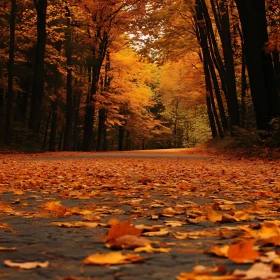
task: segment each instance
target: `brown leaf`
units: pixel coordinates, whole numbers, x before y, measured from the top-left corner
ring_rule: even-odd
[[[131,224],[130,220],[126,221],[124,221],[114,225],[110,228],[107,235],[105,240],[106,242],[106,243],[111,240],[126,235],[131,235],[140,236],[142,232],[142,230],[141,229],[137,229],[134,225]]]
[[[140,237],[133,235],[125,235],[114,239],[113,239],[107,242],[106,245],[107,248],[122,249],[134,249],[134,248],[146,246],[146,244],[152,243],[151,242],[150,240],[146,238]]]

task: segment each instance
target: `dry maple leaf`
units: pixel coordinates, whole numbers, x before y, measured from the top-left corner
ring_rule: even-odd
[[[73,221],[69,222],[52,222],[49,224],[61,227],[72,228],[70,227],[80,228],[78,227],[90,228],[94,228],[98,227],[99,223],[91,222],[76,221]]]
[[[132,225],[129,219],[128,221],[124,221],[117,224],[114,224],[108,231],[105,241],[107,243],[110,241],[125,235],[131,235],[140,236],[142,232],[142,230],[141,229],[137,229],[133,224]]]
[[[227,257],[229,248],[229,245],[224,245],[226,246],[219,247],[215,246],[210,248],[211,249],[207,251],[207,253],[211,253],[221,257]]]
[[[15,247],[0,247],[0,251],[14,251],[18,249]]]
[[[260,255],[259,252],[253,249],[253,246],[255,242],[255,240],[250,240],[242,242],[233,245],[229,247],[227,254],[227,257],[235,262],[240,263],[248,263],[253,262],[257,259],[258,259]]]
[[[219,276],[213,275],[203,274],[198,274],[191,272],[189,273],[181,273],[178,277],[177,275],[176,280],[232,280],[241,279],[237,276],[233,275],[223,275]]]
[[[144,236],[155,237],[163,237],[168,235],[169,234],[169,230],[163,229],[161,229],[161,230],[153,232],[147,232],[143,233]]]
[[[48,261],[44,262],[33,262],[17,263],[10,260],[5,260],[4,263],[7,266],[11,267],[15,267],[23,269],[33,269],[39,267],[44,268],[48,267],[49,263]]]
[[[248,270],[247,271],[239,270],[239,269],[234,271],[233,274],[240,277],[242,276],[242,279],[279,279],[280,277],[280,273],[276,273],[272,271],[272,267],[270,265],[261,263],[256,263],[252,265],[252,267]]]
[[[212,222],[221,222],[223,218],[222,215],[211,208],[207,211],[207,218]]]
[[[55,215],[63,215],[67,212],[67,208],[63,206],[62,206],[60,201],[53,201],[51,202],[47,202],[41,205],[41,207],[45,210],[49,211],[49,212],[54,214]]]
[[[94,254],[87,257],[84,261],[85,264],[90,264],[103,265],[108,266],[106,265],[124,264],[138,262],[140,262],[146,259],[145,257],[142,257],[136,254],[131,254],[123,255],[122,252],[111,252],[107,254]]]
[[[138,253],[142,252],[151,253],[169,253],[171,250],[171,248],[153,248],[151,244],[147,244],[143,247],[139,247],[134,249],[134,251]]]
[[[148,239],[143,237],[139,237],[134,235],[125,235],[112,240],[110,240],[107,244],[106,242],[106,247],[112,249],[112,248],[117,249],[134,249],[134,248],[146,246],[146,245],[151,243],[152,242]]]

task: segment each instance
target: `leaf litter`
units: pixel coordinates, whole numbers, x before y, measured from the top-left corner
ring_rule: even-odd
[[[105,236],[100,236],[100,243],[104,243],[104,250],[120,250],[106,253],[93,252],[81,262],[86,264],[107,266],[143,262],[152,254],[167,254],[176,250],[182,253],[195,252],[199,254],[215,255],[222,259],[228,260],[224,267],[205,267],[199,264],[193,265],[193,271],[183,272],[176,278],[180,280],[189,279],[278,279],[280,271],[279,251],[277,247],[280,243],[279,199],[280,195],[280,167],[279,162],[240,160],[220,158],[211,158],[204,160],[117,158],[82,159],[53,161],[45,159],[33,162],[28,155],[0,156],[0,163],[5,161],[0,171],[1,185],[0,194],[12,193],[14,198],[10,201],[0,200],[0,216],[20,216],[24,218],[53,219],[49,225],[72,229],[89,228],[94,236],[95,229],[102,228]],[[43,268],[46,263],[35,262],[28,264],[4,260],[6,266],[28,269],[39,266]],[[230,262],[239,264],[248,263],[252,264],[248,270],[239,269],[230,270]],[[11,226],[6,223],[0,223],[0,229],[15,234]],[[2,246],[2,251],[14,251],[15,247]],[[76,201],[77,206],[68,206],[65,201]],[[122,250],[131,250],[142,255],[130,253],[126,254]],[[36,160],[47,155],[36,155]],[[68,153],[59,153],[61,159]],[[64,220],[75,216],[75,220]],[[36,203],[30,204],[32,198]]]

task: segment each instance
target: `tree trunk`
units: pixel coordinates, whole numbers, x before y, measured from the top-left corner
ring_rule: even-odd
[[[101,108],[100,110],[99,108],[98,121],[98,129],[97,146],[97,151],[102,151],[103,149],[104,136],[106,132],[106,128],[105,124],[106,118],[106,110],[105,108]]]
[[[234,64],[234,60],[231,41],[231,34],[229,17],[228,4],[228,0],[219,1],[219,3],[215,0],[216,4],[215,5],[214,0],[210,0],[212,8],[215,18],[216,25],[218,30],[222,45],[223,55],[224,55],[225,75],[228,98],[227,97],[228,105],[229,117],[230,129],[233,126],[238,126],[240,123],[239,115],[238,102],[236,88],[236,81]]]
[[[120,151],[124,150],[123,149],[124,138],[125,130],[124,126],[119,126],[119,134],[118,149]]]
[[[56,151],[56,143],[57,125],[57,100],[56,100],[54,101],[53,102],[52,118],[51,125],[50,137],[49,144],[49,151]]]
[[[98,85],[100,77],[100,73],[101,69],[106,53],[108,45],[108,39],[109,41],[108,35],[106,31],[104,31],[102,37],[100,33],[101,40],[98,46],[98,50],[96,50],[94,46],[93,53],[94,61],[92,69],[92,81],[90,94],[87,99],[84,128],[83,147],[83,151],[88,151],[92,150],[93,142],[93,130],[94,122],[95,108],[96,96],[98,89]]]
[[[51,106],[48,116],[45,129],[44,137],[42,145],[42,149],[44,150],[46,146],[47,142],[47,138],[49,127],[50,122],[52,118],[53,110],[53,104],[51,104]]]
[[[220,122],[217,112],[215,103],[213,91],[211,82],[211,78],[209,68],[208,64],[207,66],[207,61],[205,61],[204,64],[205,81],[206,85],[206,91],[207,97],[209,97],[211,104],[211,111],[213,114],[217,129],[218,129],[219,135],[221,139],[222,137],[223,139],[224,135]]]
[[[13,87],[14,73],[15,43],[15,35],[16,17],[16,13],[17,5],[16,0],[11,0],[12,4],[10,18],[10,34],[9,51],[8,72],[8,82],[7,103],[6,112],[5,131],[5,135],[4,140],[5,144],[9,145],[11,143],[12,139],[12,122],[13,116],[12,118],[13,110],[14,92]]]
[[[80,90],[78,95],[77,93],[75,97],[75,103],[74,101],[75,106],[74,119],[73,139],[73,150],[76,151],[79,149],[80,149],[79,140],[79,120],[80,120],[79,116],[80,108],[81,96],[81,92]]]
[[[242,61],[241,78],[241,127],[245,128],[246,124],[246,94],[248,89],[246,75],[246,63],[245,58],[246,57],[242,56]]]
[[[66,36],[66,49],[67,71],[67,81],[66,102],[66,120],[65,131],[63,149],[64,151],[68,151],[72,150],[72,137],[73,115],[73,110],[74,112],[73,103],[73,97],[72,76],[72,70],[73,66],[72,57],[72,39],[71,20],[71,16],[69,8],[67,6],[65,7],[66,11],[67,21]]]
[[[277,117],[279,112],[278,99],[276,88],[274,82],[273,69],[271,55],[266,53],[264,49],[265,43],[268,39],[267,28],[265,4],[265,0],[235,0],[238,10],[241,23],[244,42],[244,53],[246,60],[249,79],[251,92],[255,114],[257,127],[258,130],[265,131],[269,131],[269,123],[273,117]]]
[[[41,115],[42,101],[44,89],[44,60],[45,56],[46,36],[46,22],[47,0],[34,0],[35,7],[37,12],[37,42],[35,58],[34,65],[34,71],[32,91],[30,113],[29,128],[34,130],[39,131],[40,127],[41,119]]]

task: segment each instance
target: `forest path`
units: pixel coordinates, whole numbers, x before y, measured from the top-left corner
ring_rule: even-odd
[[[199,147],[200,148],[190,148],[168,149],[146,150],[123,151],[101,152],[61,152],[51,153],[53,152],[48,153],[32,155],[32,158],[24,160],[36,160],[40,161],[45,160],[68,160],[83,159],[106,158],[162,158],[195,159],[209,159],[214,156],[209,155],[205,150]]]
[[[118,152],[100,153],[75,153],[71,152],[9,155],[0,155],[0,278],[8,280],[18,279],[25,280],[53,279],[58,280],[116,279],[120,280],[149,279],[153,280],[200,279],[201,273],[218,270],[223,277],[214,279],[241,279],[254,264],[263,265],[262,269],[266,274],[274,265],[273,258],[277,259],[280,231],[280,213],[279,209],[280,189],[280,167],[279,160],[272,161],[237,159],[208,155],[207,151],[198,149]],[[46,267],[28,270],[8,267],[12,265],[24,266],[28,262],[35,262]],[[245,270],[242,277],[232,275],[237,268]],[[271,272],[271,276],[261,279],[279,279],[279,272]],[[93,255],[89,261],[92,265],[84,264],[89,255]],[[201,269],[198,274],[192,270]],[[118,247],[118,251],[109,247]],[[180,274],[187,271],[192,274]],[[213,267],[207,271],[205,267]]]

